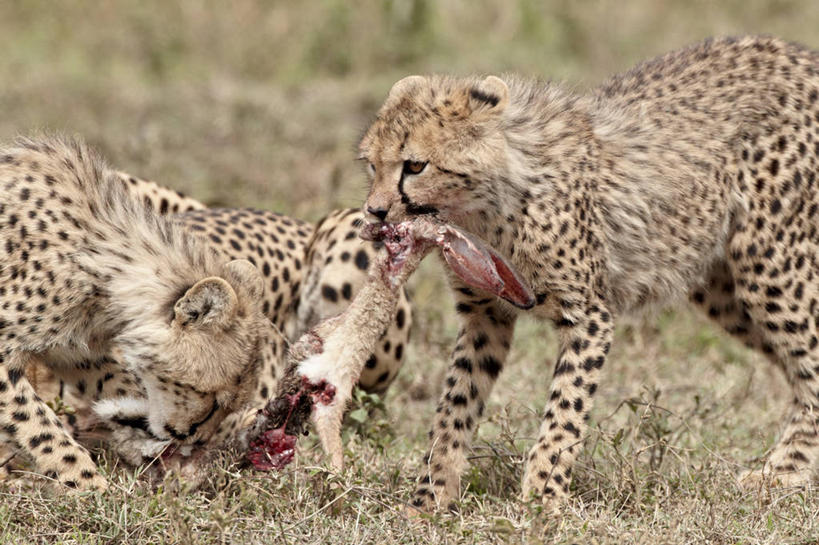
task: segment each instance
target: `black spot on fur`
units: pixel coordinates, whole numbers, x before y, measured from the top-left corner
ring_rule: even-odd
[[[460,357],[455,360],[453,365],[457,368],[462,370],[470,374],[473,372],[473,367],[472,363],[468,358]]]
[[[325,284],[322,287],[321,291],[324,298],[332,302],[338,302],[338,294],[335,288]]]
[[[37,447],[42,443],[52,441],[54,438],[51,433],[42,433],[38,435],[33,437],[29,441],[29,446],[33,449]]]
[[[23,370],[14,368],[10,368],[7,372],[9,381],[14,387],[23,376]]]
[[[355,260],[355,264],[359,269],[364,271],[368,270],[369,264],[369,258],[367,254],[364,250],[360,250],[356,253]]]
[[[494,379],[498,376],[502,368],[502,365],[499,360],[494,357],[490,356],[486,356],[480,360],[480,366],[481,370],[488,374],[488,375]]]

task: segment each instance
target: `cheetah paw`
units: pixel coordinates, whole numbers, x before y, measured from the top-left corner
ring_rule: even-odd
[[[553,494],[537,493],[538,486],[524,486],[520,499],[522,503],[534,503],[539,501],[542,505],[542,513],[548,517],[559,517],[562,513],[562,508],[565,501],[565,496],[561,495],[557,496]]]
[[[453,496],[447,493],[445,489],[441,488],[436,492],[426,489],[420,489],[415,493],[411,502],[407,504],[402,510],[403,514],[409,518],[419,519],[424,515],[435,513],[454,513],[458,511],[458,506],[455,500],[451,499]]]
[[[556,498],[558,497],[544,495],[541,499],[541,502],[543,506],[543,515],[550,517],[558,517],[562,516],[562,508],[566,498]]]
[[[407,505],[402,506],[400,510],[401,514],[407,519],[411,521],[419,521],[423,519],[424,515],[428,515],[428,512],[418,507],[416,507],[410,504],[405,504]]]
[[[88,477],[80,474],[74,475],[61,475],[59,482],[63,487],[76,492],[98,491],[102,492],[108,489],[109,484],[106,478],[95,471],[92,476]]]

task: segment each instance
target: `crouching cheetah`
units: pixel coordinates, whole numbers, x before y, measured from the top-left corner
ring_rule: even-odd
[[[208,209],[199,201],[158,185],[120,172],[119,176],[128,192],[139,201],[160,214],[170,214],[174,222],[185,230],[204,239],[207,245],[226,259],[246,259],[260,270],[264,283],[260,301],[263,312],[276,327],[263,349],[250,403],[223,420],[218,430],[206,443],[212,448],[231,443],[235,435],[275,391],[277,379],[283,369],[287,340],[280,332],[287,331],[292,339],[319,321],[339,313],[349,304],[366,280],[368,268],[374,257],[375,247],[360,240],[358,234],[363,215],[356,209],[335,210],[315,225],[268,211],[248,209]],[[38,373],[35,390],[48,400],[60,395],[75,411],[68,417],[68,425],[83,442],[102,446],[117,453],[131,464],[149,463],[166,443],[149,433],[143,400],[146,394],[140,380],[110,353],[101,359],[86,362],[84,374],[76,374],[60,386],[53,375]],[[383,393],[394,380],[404,361],[404,348],[408,342],[412,313],[407,295],[402,291],[394,318],[370,357],[358,383],[365,391]],[[111,433],[88,435],[84,426],[103,418]]]
[[[89,363],[114,354],[138,381],[145,394],[141,399],[123,399],[124,410],[140,410],[152,437],[181,444],[198,444],[208,439],[226,416],[247,402],[266,337],[275,331],[258,304],[263,290],[261,273],[248,260],[231,260],[216,254],[197,237],[151,211],[125,191],[118,177],[91,151],[76,141],[43,138],[38,140],[20,140],[17,145],[0,150],[0,231],[5,254],[0,269],[0,336],[4,342],[0,355],[4,376],[0,380],[0,423],[4,440],[32,457],[38,470],[72,488],[103,487],[105,483],[85,450],[68,434],[50,408],[36,394],[24,374],[31,361],[45,361],[57,375],[69,378],[85,375]]]
[[[528,312],[556,324],[561,343],[540,433],[526,460],[523,495],[535,494],[553,509],[566,494],[610,344],[616,316],[687,295],[732,334],[761,350],[784,371],[794,393],[783,432],[761,474],[789,484],[806,482],[819,452],[819,284],[819,222],[816,180],[819,169],[819,54],[772,37],[717,38],[655,59],[605,82],[587,94],[574,94],[552,84],[516,77],[457,78],[442,76],[411,76],[396,83],[360,145],[361,158],[367,162],[373,182],[364,208],[372,221],[396,222],[418,214],[433,214],[479,235],[512,261],[537,293],[537,305]],[[413,503],[422,510],[447,505],[456,497],[472,432],[507,355],[519,310],[451,279],[462,326],[430,436],[430,446]]]
[[[314,224],[269,211],[250,209],[217,208],[209,209],[199,201],[150,181],[139,179],[124,173],[118,173],[129,191],[161,214],[168,214],[186,229],[205,237],[211,247],[235,259],[247,259],[261,270],[265,283],[262,310],[289,339],[295,339],[322,320],[341,313],[355,296],[366,280],[368,271],[379,245],[362,242],[358,235],[365,215],[358,209],[339,209],[331,212]],[[412,307],[406,291],[401,292],[395,316],[368,360],[359,382],[360,388],[372,393],[384,393],[393,382],[402,366],[412,323]],[[266,400],[268,391],[272,392],[274,385],[262,383],[259,387],[260,397]],[[273,375],[273,369],[265,367],[261,376]]]

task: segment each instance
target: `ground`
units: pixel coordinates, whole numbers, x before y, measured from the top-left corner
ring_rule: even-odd
[[[523,320],[508,364],[487,406],[457,515],[436,515],[411,524],[400,513],[400,499],[408,501],[446,363],[456,331],[439,264],[428,259],[411,284],[418,315],[406,365],[385,400],[363,399],[359,406],[375,410],[375,417],[361,426],[353,419],[346,433],[348,470],[332,479],[318,467],[318,447],[308,438],[295,463],[282,473],[240,473],[226,462],[214,471],[213,483],[196,493],[180,492],[172,480],[155,492],[120,471],[105,496],[69,497],[38,490],[0,490],[0,542],[137,543],[166,542],[385,543],[809,543],[819,539],[819,493],[813,490],[742,491],[733,476],[772,446],[787,393],[776,369],[732,341],[691,310],[662,311],[620,327],[592,418],[592,435],[576,469],[573,495],[562,522],[548,522],[515,500],[522,467],[520,458],[532,441],[546,397],[557,344],[551,329]],[[357,137],[394,81],[412,72],[518,70],[571,81],[581,88],[637,61],[716,33],[768,32],[818,48],[819,6],[810,1],[580,3],[485,0],[476,3],[366,0],[354,11],[340,0],[310,3],[274,3],[271,14],[251,0],[234,2],[230,11],[208,12],[196,2],[108,4],[91,9],[42,1],[0,5],[1,139],[44,127],[83,135],[121,169],[165,183],[215,205],[260,206],[314,221],[335,206],[358,206],[366,194],[364,174],[352,160]]]

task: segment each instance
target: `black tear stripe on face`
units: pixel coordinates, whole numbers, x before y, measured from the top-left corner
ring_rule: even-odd
[[[431,214],[438,214],[438,209],[432,206],[426,205],[420,205],[412,202],[404,190],[404,183],[405,175],[403,169],[398,184],[398,190],[401,198],[401,202],[405,205],[408,214],[418,215]]]
[[[181,433],[172,428],[169,424],[165,424],[165,429],[175,440],[182,441],[195,434],[199,427],[205,423],[215,414],[219,407],[218,402],[214,400],[211,410],[202,420],[191,425],[187,433]]]
[[[141,416],[143,417],[115,417],[110,420],[119,425],[141,430],[147,433],[155,439],[161,439],[153,434],[149,429],[147,417]]]

